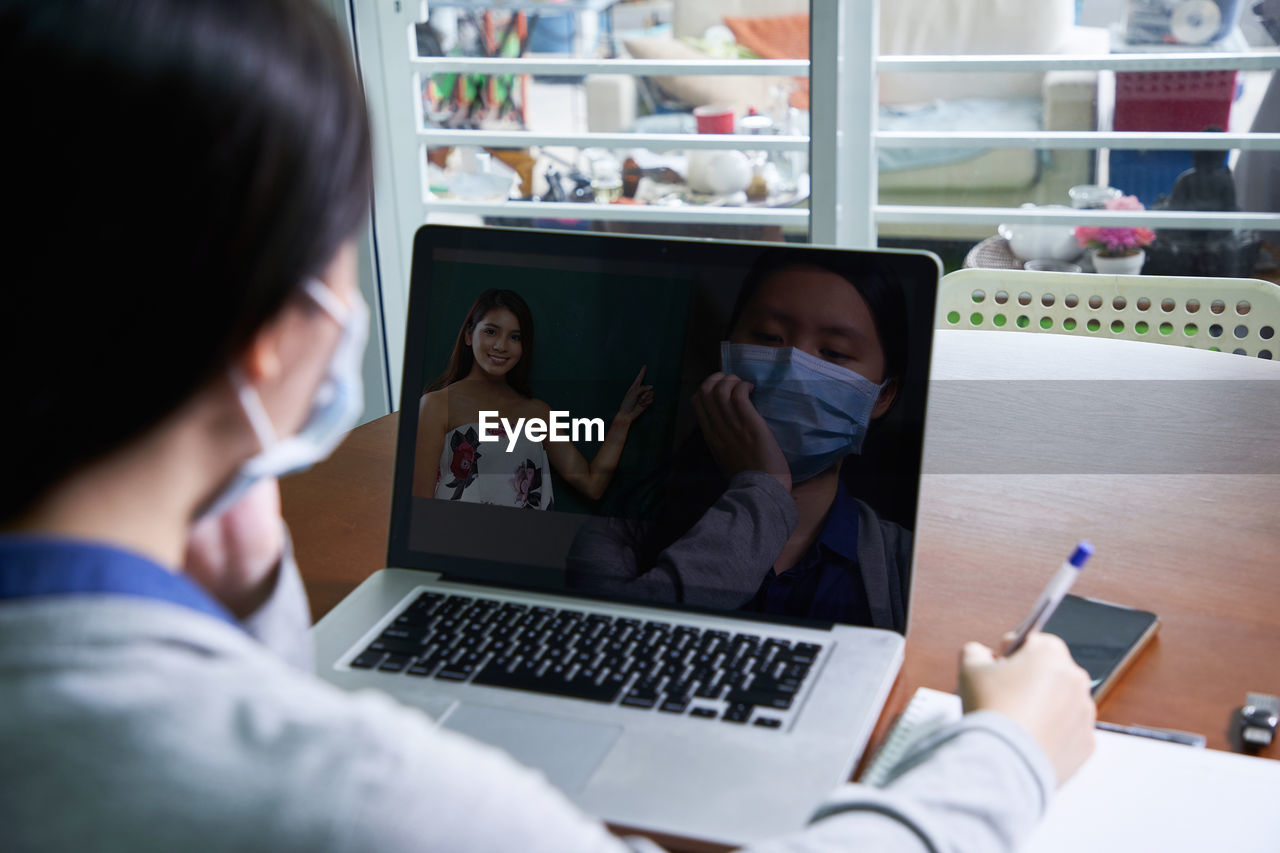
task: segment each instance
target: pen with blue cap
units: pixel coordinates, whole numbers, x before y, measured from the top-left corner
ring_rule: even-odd
[[[1073,553],[1061,566],[1046,586],[1029,615],[1014,631],[1014,637],[1001,652],[1003,656],[1011,655],[1021,648],[1030,633],[1041,630],[1068,592],[1078,576],[1080,571],[1093,553],[1093,547],[1088,541],[1081,541],[1077,545]]]

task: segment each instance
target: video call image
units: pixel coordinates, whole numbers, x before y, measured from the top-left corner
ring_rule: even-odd
[[[613,263],[601,258],[437,249],[426,300],[409,327],[423,353],[420,375],[406,376],[401,418],[416,417],[407,548],[448,566],[449,575],[603,596],[904,630],[919,469],[932,295],[917,300],[903,270],[919,278],[919,258],[900,265],[895,256],[752,247],[733,265],[664,262]]]

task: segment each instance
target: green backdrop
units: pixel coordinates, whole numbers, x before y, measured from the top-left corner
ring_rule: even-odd
[[[648,367],[644,382],[654,386],[655,402],[632,426],[617,473],[602,504],[629,487],[671,452],[674,435],[681,360],[690,309],[691,282],[687,280],[610,273],[436,262],[431,292],[425,376],[430,382],[444,371],[453,343],[470,306],[481,292],[492,287],[514,290],[528,303],[534,320],[536,339],[530,386],[533,394],[555,410],[567,410],[571,417],[604,418],[607,430],[625,393],[643,363]],[[555,475],[554,480],[555,511],[594,512],[595,504]],[[599,442],[578,442],[577,447],[589,461],[599,448]]]

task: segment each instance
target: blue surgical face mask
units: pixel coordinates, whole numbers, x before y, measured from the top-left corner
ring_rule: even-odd
[[[328,456],[356,423],[363,409],[363,387],[361,375],[361,361],[368,334],[369,311],[359,294],[354,295],[352,306],[346,306],[320,281],[311,278],[304,286],[304,292],[342,327],[342,335],[318,388],[306,421],[294,435],[279,439],[257,391],[237,367],[229,370],[229,378],[236,390],[240,404],[261,448],[258,454],[245,461],[227,486],[210,504],[203,516],[219,515],[233,505],[260,479],[280,476],[305,469]]]
[[[802,482],[828,469],[844,456],[860,452],[874,407],[887,381],[878,385],[854,371],[828,362],[792,347],[771,347],[722,341],[721,346],[722,371],[752,383],[751,402],[769,426],[789,465],[793,481]]]

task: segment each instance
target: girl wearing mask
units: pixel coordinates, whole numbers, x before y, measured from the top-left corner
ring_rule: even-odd
[[[592,500],[600,498],[612,479],[632,424],[654,400],[651,386],[643,385],[644,367],[628,389],[594,459],[588,462],[571,442],[532,441],[522,432],[511,445],[509,436],[501,434],[499,442],[479,442],[479,412],[497,412],[514,424],[518,418],[548,420],[551,406],[533,396],[528,383],[534,355],[535,332],[532,314],[525,300],[514,291],[493,289],[480,293],[460,327],[445,373],[428,385],[420,401],[414,491],[419,496],[543,510],[553,508],[551,467],[569,484]]]
[[[25,214],[10,225],[5,315],[15,318],[0,340],[6,383],[0,524],[0,820],[5,849],[169,851],[593,851],[619,853],[653,846],[621,839],[507,755],[441,729],[423,713],[375,692],[345,693],[307,672],[308,609],[280,516],[274,476],[325,456],[360,409],[357,365],[365,320],[356,278],[355,238],[366,223],[371,180],[369,131],[349,45],[327,13],[310,0],[11,0],[0,5],[0,71],[9,119],[7,199]],[[1035,636],[1019,654],[997,663],[980,646],[967,649],[961,686],[972,714],[903,765],[901,778],[884,791],[845,790],[790,844],[815,850],[968,848],[1003,852],[1027,837],[1051,789],[1087,757],[1092,732],[1087,678],[1053,638]],[[783,485],[787,476],[769,449],[756,461],[750,441],[724,441],[723,456]],[[73,196],[110,201],[114,212],[86,228]],[[85,127],[93,128],[94,157],[83,156]],[[66,101],[92,80],[93,97]]]
[[[651,521],[610,519],[588,524],[578,536],[569,560],[570,579],[577,587],[625,592],[645,598],[722,608],[740,608],[904,631],[911,535],[856,498],[839,474],[845,457],[859,452],[869,427],[892,407],[907,369],[906,308],[898,285],[880,268],[840,269],[815,265],[803,252],[779,249],[765,254],[744,280],[721,350],[722,369],[705,380],[692,400],[699,428],[657,484],[657,517]]]

